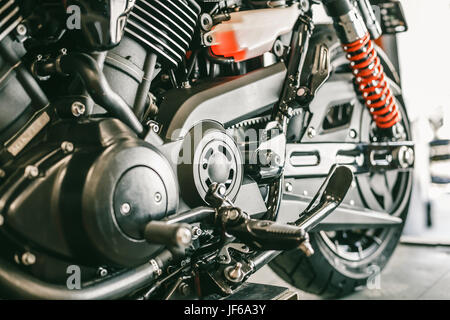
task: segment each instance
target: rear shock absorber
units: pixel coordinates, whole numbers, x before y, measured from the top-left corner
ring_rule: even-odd
[[[363,19],[356,8],[349,0],[322,0],[327,12],[333,18],[335,27],[338,35],[342,43],[358,86],[358,88],[378,128],[387,131],[395,126],[401,119],[399,111],[394,97],[392,93],[384,71],[369,32]],[[365,9],[372,10],[370,6]]]

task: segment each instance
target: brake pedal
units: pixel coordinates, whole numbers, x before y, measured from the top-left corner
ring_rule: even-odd
[[[250,247],[260,250],[287,250],[299,248],[308,256],[314,253],[309,241],[308,231],[312,229],[336,209],[342,202],[350,187],[353,180],[353,173],[348,167],[342,166],[333,166],[323,184],[310,204],[297,221],[291,224],[280,224],[272,221],[252,219],[238,208],[229,205],[225,200],[217,201],[220,199],[219,186],[211,186],[208,198],[211,203],[220,204],[227,203],[229,206],[221,206],[218,210],[218,215],[221,224],[227,233],[232,235]]]

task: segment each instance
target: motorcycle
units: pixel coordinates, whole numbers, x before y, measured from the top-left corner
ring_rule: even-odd
[[[1,0],[0,4],[1,110],[0,131],[0,296],[4,298],[61,299],[220,299],[234,295],[258,269],[268,264],[279,276],[299,289],[328,297],[344,296],[365,283],[375,267],[383,269],[396,247],[408,212],[414,162],[414,144],[397,71],[379,44],[379,37],[408,29],[398,1],[338,0],[98,0]],[[314,24],[312,8],[322,5],[334,24]],[[381,19],[376,17],[373,4],[380,8]]]

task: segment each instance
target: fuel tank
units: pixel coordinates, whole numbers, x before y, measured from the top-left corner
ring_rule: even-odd
[[[282,35],[289,33],[292,29],[302,11],[297,4],[289,7],[260,9],[238,12],[234,12],[230,14],[230,20],[221,23],[213,27],[206,37],[211,44],[211,50],[214,55],[232,58],[237,62],[260,56],[271,50],[277,38]]]

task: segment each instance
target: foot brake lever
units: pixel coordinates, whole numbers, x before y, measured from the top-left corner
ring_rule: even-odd
[[[308,231],[312,230],[317,225],[338,207],[342,202],[353,181],[353,173],[348,167],[342,166],[333,166],[325,181],[312,201],[305,211],[301,214],[299,219],[293,223],[285,225],[277,223],[272,221],[252,219],[238,208],[232,206],[228,200],[219,201],[217,198],[222,196],[217,191],[221,187],[212,185],[209,193],[207,197],[208,202],[215,205],[222,204],[218,209],[218,217],[223,228],[227,233],[234,236],[247,245],[253,248],[261,250],[287,250],[298,248],[304,251],[307,256],[312,255],[313,251],[309,241]]]

